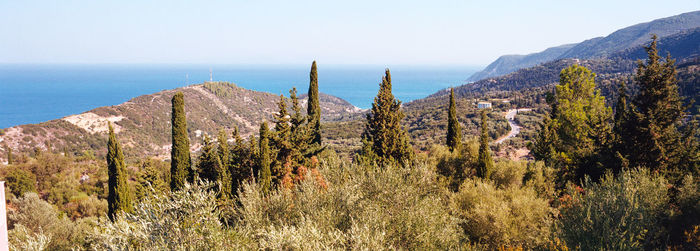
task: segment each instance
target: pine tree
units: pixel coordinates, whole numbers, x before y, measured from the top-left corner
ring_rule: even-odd
[[[448,115],[448,122],[447,141],[447,145],[452,152],[461,150],[462,138],[461,127],[457,118],[456,111],[456,107],[454,95],[454,91],[452,88],[450,91],[450,97]]]
[[[318,82],[318,77],[317,70],[316,61],[313,61],[311,68],[310,75],[310,81],[308,93],[308,102],[307,111],[308,121],[310,128],[310,144],[320,148],[322,139],[321,134],[321,111],[319,99]]]
[[[364,131],[362,135],[363,148],[360,154],[360,159],[369,159],[376,160],[380,165],[393,164],[408,165],[413,159],[414,153],[410,144],[407,133],[401,126],[401,121],[404,115],[401,109],[401,102],[395,99],[392,93],[392,87],[390,71],[386,69],[385,75],[382,79],[379,92],[375,98],[370,113],[367,114],[367,119]]]
[[[632,121],[630,117],[630,107],[628,104],[628,100],[627,87],[625,82],[621,80],[618,92],[618,98],[616,102],[615,108],[613,128],[613,139],[612,148],[610,152],[610,158],[615,161],[611,164],[615,171],[617,173],[624,168],[629,167],[629,161],[628,160],[629,156],[632,152],[630,146],[634,145],[634,138],[629,129],[632,125],[630,124]]]
[[[192,182],[194,181],[194,171],[192,170],[190,153],[189,148],[189,138],[187,132],[187,126],[184,108],[184,96],[182,92],[177,92],[172,99],[172,138],[171,161],[171,181],[170,186],[173,191],[181,189],[187,181]]]
[[[252,180],[252,177],[256,172],[258,164],[258,157],[255,152],[256,143],[254,139],[251,139],[248,143],[240,137],[238,128],[236,127],[232,135],[234,139],[235,143],[231,148],[230,153],[230,160],[229,173],[231,177],[231,188],[232,194],[236,194],[238,190],[240,183],[248,180]]]
[[[220,198],[226,198],[230,197],[230,185],[228,181],[229,179],[228,173],[220,157],[218,148],[214,144],[209,135],[204,135],[204,145],[202,148],[202,153],[199,158],[197,166],[197,171],[201,179],[218,184],[217,186],[220,190]]]
[[[635,78],[639,91],[632,101],[634,108],[631,112],[634,121],[632,131],[635,138],[634,153],[630,157],[630,166],[643,166],[655,171],[661,171],[681,164],[678,157],[681,153],[681,136],[676,125],[685,115],[678,89],[676,77],[675,61],[668,56],[662,61],[657,49],[656,35],[653,35],[651,45],[645,48],[648,54],[646,62],[639,61]]]
[[[127,174],[126,167],[124,163],[124,158],[121,147],[115,136],[111,121],[108,124],[109,129],[108,152],[106,158],[108,169],[108,215],[110,220],[114,221],[116,215],[120,212],[130,212],[131,203],[128,184],[127,183]]]
[[[479,142],[480,143],[478,157],[476,172],[477,170],[477,176],[484,179],[489,179],[493,169],[493,160],[490,152],[489,145],[489,139],[486,110],[481,110],[481,134]]]
[[[259,181],[262,186],[262,189],[265,194],[267,194],[271,191],[272,175],[270,168],[271,162],[270,158],[271,156],[271,152],[269,144],[269,131],[267,122],[263,122],[260,126],[260,130],[259,149],[258,164],[260,172],[259,177]]]
[[[532,145],[533,153],[537,160],[542,160],[558,170],[560,179],[559,185],[564,185],[566,181],[579,181],[586,175],[596,179],[604,174],[610,147],[612,110],[606,106],[604,98],[596,87],[594,80],[596,75],[586,68],[578,65],[573,65],[561,71],[559,84],[555,86],[555,95],[548,95],[548,102],[552,108],[551,118],[542,128],[535,141]]]

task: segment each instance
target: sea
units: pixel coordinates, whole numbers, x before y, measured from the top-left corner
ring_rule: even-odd
[[[204,82],[209,80],[230,82],[244,88],[288,96],[289,89],[296,87],[300,95],[308,91],[310,65],[130,65],[108,64],[89,65],[85,64],[62,64],[58,65],[42,64],[0,64],[0,128],[7,128],[17,125],[38,123],[84,112],[99,107],[120,104],[138,96]],[[366,65],[319,65],[318,70],[320,92],[339,97],[362,109],[370,108],[377,91],[386,66]],[[404,103],[425,97],[445,88],[467,84],[466,79],[481,68],[476,66],[434,66],[391,66],[393,94]]]

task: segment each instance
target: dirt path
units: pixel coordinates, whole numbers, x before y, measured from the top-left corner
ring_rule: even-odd
[[[521,126],[517,124],[515,120],[515,115],[519,112],[530,111],[533,109],[529,108],[521,108],[517,109],[511,109],[507,111],[505,117],[507,120],[511,128],[510,132],[506,135],[493,142],[496,144],[500,144],[506,140],[514,137],[520,132]]]

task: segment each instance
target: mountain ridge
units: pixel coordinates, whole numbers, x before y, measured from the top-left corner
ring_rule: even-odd
[[[589,59],[609,57],[616,52],[631,48],[636,47],[648,41],[652,33],[661,38],[699,27],[700,27],[700,11],[693,11],[669,17],[657,19],[647,22],[637,24],[620,29],[604,37],[598,37],[585,40],[579,43],[568,44],[552,47],[540,52],[523,55],[505,55],[500,57],[495,61],[490,64],[483,70],[474,74],[468,78],[468,81],[473,82],[491,77],[495,77],[510,73],[520,69],[530,67],[553,60],[569,58]]]

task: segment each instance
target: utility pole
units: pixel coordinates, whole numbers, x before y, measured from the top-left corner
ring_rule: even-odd
[[[213,82],[213,72],[211,67],[210,69],[210,78],[209,82]]]

